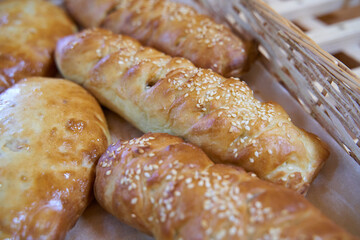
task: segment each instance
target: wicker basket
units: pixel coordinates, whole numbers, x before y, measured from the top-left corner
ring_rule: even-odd
[[[202,4],[222,18],[236,31],[250,35],[261,43],[260,50],[263,56],[263,63],[269,71],[276,75],[278,80],[282,82],[287,89],[298,101],[306,111],[310,113],[347,152],[360,164],[360,79],[345,65],[321,48],[299,28],[273,10],[266,4],[260,0],[230,0],[226,1],[202,0]],[[360,51],[357,47],[359,43],[360,28],[355,26],[360,26],[360,18],[352,19],[338,25],[326,27],[313,17],[307,18],[299,22],[304,25],[312,27],[317,26],[318,30],[310,29],[309,34],[331,50],[344,49],[348,52]],[[278,8],[279,12],[296,20],[306,13],[315,15],[324,13],[344,6],[343,1],[336,0],[306,1],[286,1],[272,0],[273,7]],[[340,47],[334,43],[333,38],[348,45]],[[360,5],[360,1],[346,1],[351,5]],[[359,60],[360,54],[352,54]],[[345,42],[343,38],[350,39],[350,41]],[[326,37],[322,37],[332,35],[333,39]]]

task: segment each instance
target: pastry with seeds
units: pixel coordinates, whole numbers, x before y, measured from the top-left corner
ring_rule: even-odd
[[[220,240],[251,239],[287,240],[294,239],[320,239],[324,240],[343,239],[357,239],[346,232],[324,216],[302,196],[288,189],[261,180],[238,167],[220,164],[215,164],[197,147],[188,143],[177,137],[161,133],[155,134],[151,133],[128,141],[121,141],[109,147],[105,154],[101,157],[96,169],[95,192],[96,199],[108,211],[122,221],[144,232],[154,236],[157,240],[178,239],[216,239]]]
[[[222,75],[229,76],[238,76],[245,71],[247,71],[257,54],[256,47],[258,46],[254,42],[241,39],[230,31],[227,27],[216,23],[207,16],[199,14],[192,8],[184,4],[174,2],[167,0],[124,0],[120,1],[114,0],[67,0],[66,5],[70,12],[79,23],[85,27],[99,27],[109,29],[116,33],[128,35],[139,40],[142,44],[150,46],[172,56],[179,56],[187,58],[193,62],[196,66],[204,68],[210,68]]]
[[[5,0],[0,2],[0,93],[23,78],[34,76],[50,76],[55,74],[56,70],[53,55],[57,40],[62,37],[74,33],[76,30],[75,24],[71,21],[62,9],[43,0]]]
[[[257,174],[262,179],[286,186],[302,193],[306,191],[328,156],[328,149],[316,136],[294,126],[286,112],[276,103],[263,103],[255,99],[250,88],[243,82],[233,78],[225,78],[208,69],[197,68],[190,61],[183,58],[173,58],[151,48],[141,46],[139,42],[129,37],[118,35],[104,29],[92,29],[63,38],[58,43],[56,51],[56,59],[59,70],[67,78],[80,84],[90,91],[102,104],[123,117],[143,132],[163,132],[182,137],[202,148],[212,160],[218,163],[224,163],[237,165]]]

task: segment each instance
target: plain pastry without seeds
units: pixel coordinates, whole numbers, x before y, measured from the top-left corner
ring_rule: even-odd
[[[187,58],[193,62],[196,66],[204,68],[210,68],[219,73],[225,76],[237,76],[248,69],[256,56],[256,45],[252,42],[241,39],[230,31],[227,27],[216,23],[207,16],[199,14],[193,9],[187,5],[166,0],[66,0],[66,4],[67,8],[77,21],[84,27],[99,27],[109,29],[116,33],[128,35],[140,41],[142,44],[153,47],[163,52],[172,56],[178,56]]]
[[[181,138],[159,133],[146,135],[127,141],[121,141],[109,147],[105,154],[100,158],[96,171],[95,194],[97,200],[105,209],[122,221],[142,231],[152,235],[158,240],[203,239],[231,240],[240,239],[275,240],[315,240],[356,239],[325,217],[302,196],[286,188],[263,181],[247,173],[240,168],[221,164],[215,164],[196,146],[184,142]]]
[[[141,46],[139,42],[131,38],[114,34],[107,30],[93,29],[69,36],[59,40],[56,51],[56,60],[60,71],[65,77],[82,85],[92,93],[105,106],[122,116],[143,132],[163,132],[182,137],[202,148],[214,162],[232,164],[244,167],[248,171],[255,172],[260,178],[283,185],[301,192],[305,192],[328,156],[328,152],[325,146],[317,137],[294,126],[285,111],[277,103],[262,103],[254,98],[252,92],[245,83],[233,78],[225,78],[208,69],[197,68],[188,60],[181,58],[173,58],[153,49]]]
[[[63,10],[44,0],[4,0],[0,2],[0,93],[23,78],[34,76],[50,76],[54,74],[56,70],[53,57],[54,50],[58,39],[67,35],[74,33],[76,29],[75,25],[68,17]]]
[[[66,233],[75,223],[92,199],[92,189],[95,176],[95,166],[98,159],[108,146],[109,135],[105,119],[100,106],[94,98],[85,90],[73,82],[60,79],[41,78],[35,77],[18,83],[0,94],[0,239],[63,239]]]

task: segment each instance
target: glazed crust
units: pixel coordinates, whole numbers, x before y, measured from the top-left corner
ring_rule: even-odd
[[[63,239],[67,231],[73,226],[92,198],[92,192],[96,163],[98,159],[108,146],[109,133],[103,113],[99,105],[93,97],[77,84],[64,80],[33,77],[18,83],[0,94],[0,203],[0,239]]]
[[[190,61],[182,58],[172,58],[151,48],[143,47],[134,39],[124,36],[116,35],[107,30],[95,29],[85,31],[59,40],[56,52],[56,59],[59,69],[66,78],[83,85],[105,106],[122,116],[143,132],[163,132],[182,137],[202,148],[214,162],[232,164],[244,167],[248,171],[255,172],[260,178],[280,184],[304,193],[329,155],[325,146],[317,137],[294,126],[285,111],[277,103],[262,103],[254,98],[251,89],[243,82],[233,78],[225,78],[209,70],[196,68]]]
[[[225,76],[238,76],[249,68],[257,53],[254,42],[246,41],[233,34],[227,27],[216,23],[207,16],[199,14],[192,8],[186,5],[166,0],[124,0],[120,1],[114,0],[66,0],[67,7],[77,21],[84,27],[101,27],[114,31],[112,32],[128,35],[140,41],[142,44],[153,47],[169,55],[184,57],[190,60],[197,66],[203,68],[209,68],[218,73]]]
[[[202,150],[195,146],[185,142],[180,138],[161,133],[149,133],[142,137],[126,141],[121,141],[109,147],[105,154],[101,157],[96,169],[95,196],[99,203],[108,211],[122,221],[140,230],[153,235],[157,240],[184,239],[278,239],[301,239],[305,240],[316,239],[356,239],[337,226],[324,216],[302,196],[286,188],[263,181],[239,168],[221,164],[213,164]]]
[[[5,0],[0,2],[0,93],[21,79],[26,77],[37,76],[52,76],[55,72],[55,66],[53,58],[53,54],[57,40],[60,38],[75,32],[75,26],[61,9],[45,1],[37,0]]]

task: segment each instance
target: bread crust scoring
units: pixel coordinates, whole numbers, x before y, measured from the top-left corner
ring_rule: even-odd
[[[262,103],[254,98],[252,91],[244,82],[234,78],[225,78],[208,69],[198,69],[188,60],[181,58],[173,58],[150,48],[141,46],[139,42],[131,38],[114,34],[107,30],[95,29],[85,31],[65,38],[59,41],[56,53],[56,61],[61,72],[67,78],[77,82],[93,93],[102,104],[122,116],[143,132],[163,132],[182,137],[202,148],[212,160],[218,163],[227,163],[237,165],[257,174],[261,178],[283,185],[303,193],[317,174],[328,155],[326,147],[316,136],[294,126],[286,112],[276,103]]]

